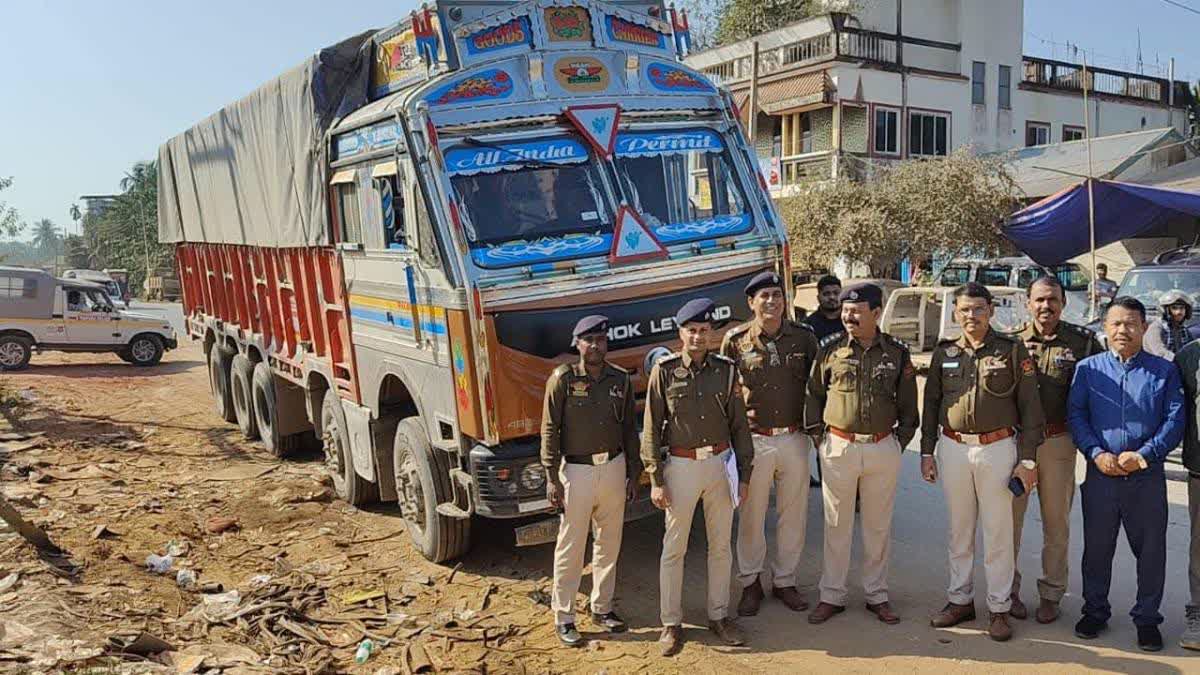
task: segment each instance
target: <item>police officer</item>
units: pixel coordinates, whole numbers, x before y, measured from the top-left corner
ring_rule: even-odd
[[[665,657],[677,654],[683,647],[682,616],[683,566],[694,513],[702,500],[708,547],[708,628],[728,645],[744,645],[744,637],[727,615],[731,564],[730,543],[734,507],[747,495],[754,449],[742,399],[736,385],[737,368],[730,360],[710,350],[714,304],[708,299],[695,299],[684,305],[674,317],[683,346],[682,351],[658,361],[649,374],[641,449],[642,458],[651,479],[651,499],[655,506],[665,511],[665,530],[660,567],[660,607],[663,629],[659,643]]]
[[[949,603],[930,620],[934,627],[949,627],[975,618],[972,577],[977,519],[982,523],[990,618],[988,635],[998,642],[1010,639],[1013,633],[1008,621],[1014,566],[1011,477],[1017,477],[1026,493],[1036,485],[1036,450],[1042,441],[1044,422],[1034,365],[1022,341],[996,332],[989,325],[994,312],[992,295],[985,286],[971,282],[954,290],[954,313],[963,333],[958,339],[941,341],[933,352],[924,394],[921,448],[921,471],[926,482],[935,483],[940,471],[949,512]]]
[[[842,320],[846,330],[822,339],[809,382],[805,416],[807,432],[820,440],[818,454],[822,464],[825,530],[823,571],[820,586],[820,602],[809,616],[809,623],[819,624],[845,610],[856,497],[862,499],[863,583],[867,609],[888,625],[901,620],[889,604],[887,582],[893,509],[903,450],[915,435],[919,421],[915,372],[906,345],[878,329],[882,298],[880,287],[868,283],[848,286],[840,295]]]
[[[558,638],[568,646],[581,646],[583,639],[575,626],[574,599],[579,587],[589,529],[594,539],[592,552],[593,582],[591,597],[592,623],[612,633],[625,631],[626,623],[613,611],[612,602],[616,578],[616,564],[621,545],[625,502],[634,499],[641,470],[634,413],[634,393],[628,371],[606,362],[608,319],[600,314],[582,318],[573,329],[574,343],[580,357],[577,363],[560,365],[551,375],[546,385],[541,434],[541,461],[547,472],[547,498],[561,513],[555,552],[552,601]]]
[[[768,270],[753,277],[744,289],[755,318],[727,332],[720,353],[736,363],[754,444],[754,473],[739,519],[737,543],[739,578],[744,588],[737,610],[740,616],[756,616],[764,596],[760,578],[766,557],[765,518],[773,483],[776,494],[776,553],[772,566],[774,595],[793,611],[803,611],[809,606],[796,588],[795,575],[805,541],[809,487],[809,440],[802,430],[805,385],[818,344],[810,327],[797,325],[786,318],[786,298],[780,276]]]
[[[1046,422],[1044,442],[1038,447],[1035,460],[1042,523],[1043,545],[1041,554],[1042,576],[1037,583],[1040,600],[1036,613],[1037,622],[1045,624],[1053,622],[1059,615],[1059,604],[1065,592],[1068,579],[1068,552],[1070,515],[1075,489],[1076,448],[1067,428],[1068,395],[1077,362],[1104,350],[1090,330],[1060,320],[1066,299],[1061,282],[1055,276],[1038,277],[1027,289],[1028,310],[1032,320],[1017,331],[1016,335],[1025,345],[1036,367],[1042,406]],[[1019,556],[1023,525],[1030,496],[1026,493],[1013,500],[1014,534],[1014,555]],[[1021,574],[1018,567],[1014,572],[1011,613],[1014,618],[1025,619],[1028,612],[1020,597]]]

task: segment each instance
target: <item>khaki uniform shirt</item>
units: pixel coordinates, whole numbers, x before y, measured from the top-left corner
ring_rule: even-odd
[[[606,363],[599,378],[593,380],[581,363],[561,365],[553,371],[546,385],[541,432],[541,462],[551,477],[557,477],[561,458],[568,455],[577,456],[621,450],[626,454],[627,477],[636,478],[642,470],[637,452],[638,442],[636,427],[634,391],[628,371]]]
[[[808,386],[805,420],[806,431],[813,435],[822,434],[828,426],[858,434],[877,434],[894,431],[902,449],[914,438],[919,425],[916,376],[907,346],[886,333],[879,333],[871,344],[866,347],[843,331],[830,336],[821,342]]]
[[[803,421],[804,393],[812,362],[817,350],[817,340],[811,328],[785,320],[778,334],[772,337],[765,336],[755,322],[749,322],[726,332],[721,350],[722,354],[736,363],[748,415],[752,428],[766,428],[801,427]]]
[[[1047,424],[1065,425],[1067,420],[1067,400],[1076,364],[1089,356],[1102,352],[1103,348],[1090,330],[1060,320],[1055,336],[1042,336],[1032,321],[1014,333],[1024,344],[1036,365],[1040,394]]]
[[[921,447],[922,454],[932,454],[938,441],[939,425],[954,432],[975,434],[1015,427],[1019,428],[1018,449],[1020,459],[1035,459],[1037,446],[1043,441],[1045,421],[1037,386],[1036,370],[1023,342],[990,329],[979,349],[971,347],[965,335],[956,340],[941,341],[934,350],[925,387]]]
[[[654,486],[663,486],[663,459],[661,453],[662,447],[695,448],[726,443],[731,445],[736,456],[740,482],[746,483],[750,480],[753,446],[743,401],[736,388],[736,368],[731,360],[710,351],[702,362],[694,362],[685,351],[659,360],[651,371],[647,389],[641,450],[642,460]]]

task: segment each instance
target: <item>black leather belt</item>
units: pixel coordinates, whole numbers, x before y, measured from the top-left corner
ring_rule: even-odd
[[[621,454],[621,450],[612,450],[610,451],[604,451],[587,455],[564,455],[564,461],[568,463],[597,466],[604,464],[614,459]]]

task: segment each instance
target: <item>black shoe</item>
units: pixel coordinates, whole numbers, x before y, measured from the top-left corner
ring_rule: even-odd
[[[585,640],[576,628],[575,624],[571,623],[556,626],[556,632],[561,642],[565,645],[571,647],[580,647]]]
[[[1094,639],[1098,637],[1100,633],[1107,628],[1107,622],[1085,615],[1077,623],[1074,630],[1075,635],[1082,639]],[[1161,648],[1161,636],[1159,642]]]
[[[604,614],[593,613],[591,618],[595,625],[604,629],[611,633],[618,633],[625,632],[627,628],[626,622],[615,613],[611,611]]]
[[[1163,638],[1161,633],[1157,626],[1149,625],[1137,627],[1137,640],[1138,646],[1141,650],[1149,652],[1156,652],[1163,650]]]

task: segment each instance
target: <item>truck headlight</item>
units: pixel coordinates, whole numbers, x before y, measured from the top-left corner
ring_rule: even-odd
[[[544,467],[540,464],[535,462],[527,465],[522,468],[519,479],[521,487],[527,491],[536,491],[544,488],[546,481],[546,473]]]

